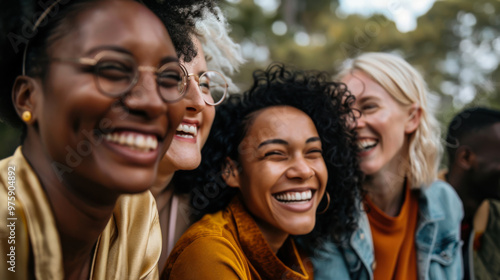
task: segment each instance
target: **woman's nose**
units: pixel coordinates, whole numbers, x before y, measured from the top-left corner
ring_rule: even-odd
[[[315,173],[313,169],[310,165],[308,161],[302,156],[299,157],[294,159],[292,163],[292,164],[287,171],[287,174],[288,178],[293,179],[298,178],[296,179],[306,180],[312,177]]]
[[[187,111],[200,112],[204,110],[204,109],[207,105],[202,96],[202,93],[197,80],[194,76],[190,76],[188,81],[186,96],[184,97]]]
[[[128,108],[130,113],[135,112],[138,114],[144,115],[153,118],[166,113],[168,105],[161,97],[158,91],[156,80],[153,73],[141,73],[141,74],[137,83],[132,88],[130,93],[125,96],[123,103]]]

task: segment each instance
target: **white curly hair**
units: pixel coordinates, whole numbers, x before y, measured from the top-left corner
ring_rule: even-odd
[[[220,8],[219,7],[215,7],[216,14],[206,13],[202,20],[197,21],[196,28],[197,38],[199,39],[203,49],[207,63],[208,69],[218,71],[224,75],[229,85],[228,92],[231,93],[235,93],[239,92],[239,88],[235,85],[230,76],[239,70],[239,66],[245,62],[241,50],[241,46],[233,41],[229,35],[230,29],[229,25]]]

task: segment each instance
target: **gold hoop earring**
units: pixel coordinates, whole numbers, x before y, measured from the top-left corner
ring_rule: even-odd
[[[31,112],[29,111],[24,111],[22,114],[22,120],[27,123],[31,120],[32,116]]]
[[[325,193],[327,194],[325,194],[327,198],[327,206],[321,211],[316,213],[318,214],[321,215],[319,214],[323,214],[328,210],[330,203],[330,196],[328,192]]]

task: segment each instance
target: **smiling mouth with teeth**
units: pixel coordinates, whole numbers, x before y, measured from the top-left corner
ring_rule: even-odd
[[[183,138],[194,138],[196,137],[198,132],[197,130],[197,126],[195,125],[187,124],[183,124],[181,123],[177,129],[176,131],[176,135]]]
[[[312,190],[308,190],[306,191],[298,192],[292,191],[288,192],[284,192],[276,194],[273,194],[273,197],[277,200],[282,203],[294,203],[307,202],[311,200],[312,198],[313,192]]]
[[[103,135],[107,141],[131,148],[133,150],[137,151],[146,152],[151,151],[157,149],[158,145],[158,141],[156,136],[152,135],[135,133],[119,132],[115,132],[109,133]]]
[[[358,147],[359,147],[361,151],[367,151],[375,147],[378,143],[378,141],[377,140],[367,139],[362,139],[364,140],[359,140],[357,141]]]

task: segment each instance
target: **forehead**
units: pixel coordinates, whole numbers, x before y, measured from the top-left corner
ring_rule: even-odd
[[[488,127],[486,127],[470,135],[468,139],[472,142],[475,147],[476,152],[484,152],[485,154],[497,157],[500,153],[500,137],[500,121]]]
[[[183,62],[187,70],[191,73],[195,73],[202,72],[207,70],[207,65],[204,52],[200,41],[196,36],[192,36],[192,40],[197,51],[197,55],[189,62]]]
[[[288,106],[274,106],[255,112],[256,115],[252,123],[247,132],[247,137],[251,137],[259,141],[271,138],[295,139],[300,140],[307,139],[314,136],[318,136],[316,128],[310,117],[302,111],[296,108]]]
[[[161,21],[146,7],[136,2],[126,0],[122,1],[114,0],[108,1],[97,1],[84,10],[76,14],[74,20],[73,29],[68,30],[68,35],[59,40],[59,45],[64,45],[59,51],[72,50],[76,50],[82,52],[86,52],[97,46],[121,46],[128,49],[132,49],[141,46],[147,46],[154,51],[160,48],[166,49],[173,48],[173,46],[167,31]]]
[[[357,99],[361,97],[376,96],[383,97],[385,94],[388,98],[389,95],[384,88],[377,83],[367,74],[361,71],[355,71],[343,77],[341,81],[346,84],[349,90]]]

